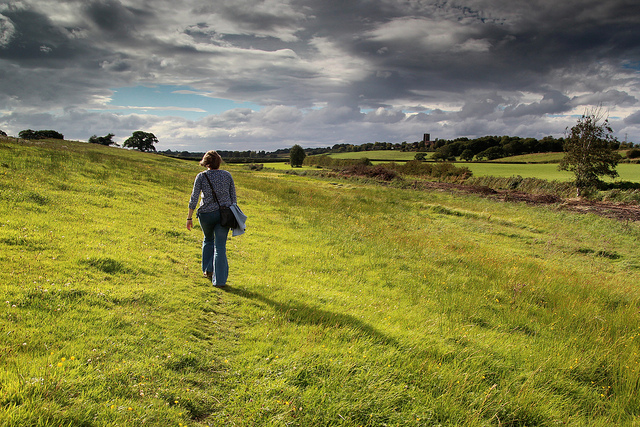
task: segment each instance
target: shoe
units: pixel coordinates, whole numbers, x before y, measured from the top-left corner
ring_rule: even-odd
[[[213,273],[211,272],[203,272],[203,275],[206,279],[211,280],[212,280],[213,276]]]

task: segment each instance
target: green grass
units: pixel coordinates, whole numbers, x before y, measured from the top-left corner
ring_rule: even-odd
[[[330,154],[330,157],[341,159],[352,159],[369,158],[370,160],[385,161],[385,162],[392,161],[405,161],[414,160],[416,152],[405,152],[394,150],[376,150],[372,151],[352,152]],[[424,153],[428,156],[433,153]]]
[[[437,192],[422,192],[232,167],[241,206],[249,216],[247,234],[229,240],[230,290],[215,289],[199,276],[200,231],[184,229],[186,205],[198,164],[113,148],[70,142],[19,144],[0,141],[0,304],[0,423],[4,426],[108,426],[125,425],[258,426],[591,425],[633,425],[639,423],[640,281],[639,226],[593,216]]]
[[[551,181],[555,180],[560,181],[571,181],[574,175],[565,171],[558,170],[558,165],[550,163],[515,164],[507,163],[498,163],[488,162],[484,163],[472,162],[459,162],[455,165],[468,167],[472,171],[474,176],[485,176],[508,177],[521,175],[524,178],[536,178],[545,179]]]
[[[538,178],[553,181],[571,181],[575,178],[572,173],[558,170],[558,165],[551,163],[547,164],[543,163],[533,164],[501,164],[490,162],[485,163],[467,162],[457,162],[456,166],[464,166],[469,168],[473,172],[474,176],[485,176],[508,177],[520,175],[524,178]],[[616,168],[619,175],[616,181],[640,182],[640,164],[621,163]],[[602,179],[609,182],[614,180],[608,178]]]
[[[310,166],[305,166],[293,168],[291,166],[288,162],[271,162],[269,163],[265,163],[264,166],[266,168],[284,171],[289,170],[293,170],[297,171],[302,170],[314,170],[318,168]]]
[[[551,152],[549,153],[537,153],[514,156],[494,160],[494,162],[516,162],[539,163],[558,163],[563,157],[565,153]]]
[[[574,179],[571,173],[564,171],[559,171],[557,163],[549,163],[559,161],[563,153],[539,153],[526,155],[509,157],[490,162],[458,162],[457,166],[466,166],[473,172],[474,176],[485,176],[508,177],[520,175],[524,178],[538,178],[553,181],[570,181]],[[372,159],[376,159],[376,163],[382,163],[392,161],[399,162],[413,160],[416,152],[403,152],[391,150],[387,151],[379,151],[355,152],[348,153],[331,154],[331,157],[343,159],[353,159],[366,157]],[[619,174],[618,181],[640,182],[640,164],[620,163],[616,169]],[[289,164],[280,166],[269,164],[268,167],[282,169],[289,168]],[[527,164],[499,163],[500,162],[527,162]],[[605,181],[612,181],[606,177]],[[434,153],[427,153],[428,156]]]

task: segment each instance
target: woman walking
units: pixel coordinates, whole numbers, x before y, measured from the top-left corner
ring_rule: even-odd
[[[226,244],[229,228],[220,225],[220,206],[230,206],[236,203],[236,195],[234,182],[230,172],[219,169],[222,159],[216,151],[212,150],[206,153],[199,164],[207,169],[196,176],[188,207],[189,211],[187,219],[187,229],[191,230],[193,226],[193,214],[198,204],[198,198],[202,195],[197,213],[200,225],[204,235],[202,246],[202,270],[205,277],[212,280],[213,286],[222,287],[226,285],[229,267],[226,252]]]

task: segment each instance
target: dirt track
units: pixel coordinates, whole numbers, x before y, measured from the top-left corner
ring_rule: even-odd
[[[496,190],[486,187],[467,186],[458,184],[441,183],[433,182],[416,183],[416,188],[433,189],[445,191],[452,191],[476,194],[492,199],[505,201],[524,202],[535,205],[555,205],[560,209],[583,213],[591,213],[610,218],[616,219],[622,221],[640,221],[640,206],[638,205],[591,201],[582,199],[564,199],[551,195],[540,195],[504,190]]]

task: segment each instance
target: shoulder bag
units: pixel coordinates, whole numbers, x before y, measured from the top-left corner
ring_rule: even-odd
[[[219,202],[214,188],[209,178],[205,171],[203,173],[208,182],[211,188],[214,200],[215,200],[219,207],[220,217],[220,225],[224,227],[234,229],[238,227],[238,224],[235,216],[229,207],[225,206],[221,206]]]

